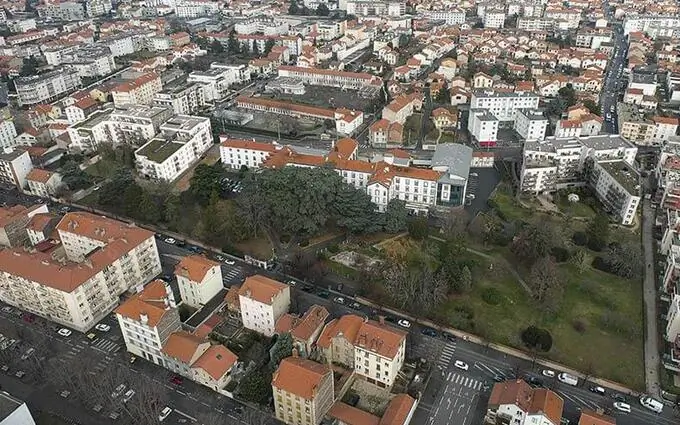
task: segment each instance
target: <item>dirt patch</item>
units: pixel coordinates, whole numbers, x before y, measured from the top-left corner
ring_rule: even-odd
[[[337,262],[351,268],[356,269],[360,269],[364,267],[373,267],[379,265],[381,262],[381,260],[359,253],[352,251],[343,251],[331,257],[330,256],[330,260]]]

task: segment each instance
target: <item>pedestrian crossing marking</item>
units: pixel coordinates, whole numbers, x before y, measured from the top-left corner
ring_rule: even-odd
[[[449,372],[448,376],[446,377],[446,381],[465,387],[473,389],[479,391],[483,386],[483,382],[470,377],[467,377],[453,372]]]
[[[455,351],[455,344],[451,343],[447,343],[442,350],[438,363],[440,367],[444,368],[448,367],[451,360]]]

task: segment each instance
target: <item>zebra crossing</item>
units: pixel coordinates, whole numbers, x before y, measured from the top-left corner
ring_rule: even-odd
[[[471,377],[462,375],[455,372],[449,372],[446,378],[446,382],[447,381],[460,386],[469,388],[478,391],[483,387],[484,383]]]
[[[225,266],[226,269],[227,267],[227,272],[223,274],[223,280],[228,281],[233,281],[240,280],[242,277],[242,270],[239,266],[233,267],[234,266],[230,267]]]
[[[93,341],[92,346],[95,349],[107,353],[116,353],[121,350],[121,345],[115,342],[105,338],[98,338]]]
[[[438,367],[441,369],[447,369],[452,359],[455,352],[456,345],[452,342],[448,342],[444,347],[440,356],[438,363]]]

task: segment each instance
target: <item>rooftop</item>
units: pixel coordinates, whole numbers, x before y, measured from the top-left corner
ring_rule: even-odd
[[[464,180],[468,178],[472,156],[473,149],[465,145],[454,143],[446,143],[442,144],[438,144],[432,158],[432,168],[441,167],[446,167],[448,174],[456,176]]]
[[[14,411],[24,404],[24,402],[20,400],[15,398],[8,393],[4,391],[0,391],[0,422],[4,422],[4,420],[10,416]]]
[[[74,125],[73,127],[77,129],[90,129],[106,121],[110,118],[111,114],[111,109],[96,111],[89,117],[85,120],[81,122]]]
[[[275,297],[282,293],[289,288],[288,285],[282,283],[261,275],[254,275],[246,278],[239,291],[239,296],[253,299],[261,303],[267,304],[271,304]]]
[[[212,268],[221,266],[220,264],[203,256],[197,255],[189,255],[182,258],[175,268],[175,274],[179,276],[183,276],[191,281],[201,283],[204,279],[206,275]]]
[[[172,291],[163,280],[155,280],[145,286],[143,290],[128,299],[114,311],[124,317],[140,323],[145,316],[148,326],[152,328],[157,325],[169,309],[168,291]]]
[[[282,390],[296,395],[307,400],[312,400],[315,396],[325,376],[332,373],[329,367],[313,361],[296,357],[289,357],[282,360],[272,379],[272,386]]]
[[[150,141],[134,152],[137,155],[146,157],[150,161],[155,162],[159,164],[162,163],[184,146],[184,143],[177,142],[173,140],[168,140],[161,138],[155,138]]]
[[[639,196],[639,174],[624,161],[617,161],[613,162],[603,162],[598,164],[608,173],[630,194],[634,196]]]

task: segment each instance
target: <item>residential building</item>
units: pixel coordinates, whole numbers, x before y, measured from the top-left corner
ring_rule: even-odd
[[[445,21],[447,25],[460,25],[464,23],[466,18],[464,10],[458,9],[451,9],[447,10],[441,10],[429,11],[424,14],[429,19],[435,21]]]
[[[582,127],[580,121],[576,120],[559,120],[557,123],[554,136],[557,138],[576,138],[581,136]]]
[[[0,411],[0,425],[36,425],[36,424],[25,402],[22,401],[14,397],[5,391],[0,391],[0,405],[2,408]]]
[[[182,302],[187,305],[198,309],[204,305],[222,290],[223,286],[221,268],[220,263],[211,260],[205,257],[197,255],[189,255],[182,258],[175,268],[175,273]]]
[[[149,72],[140,76],[133,80],[125,82],[114,88],[111,92],[114,104],[117,108],[129,105],[149,105],[153,104],[155,95],[162,90],[162,84],[160,76],[153,72]]]
[[[221,135],[220,154],[222,164],[229,168],[239,170],[244,167],[256,169],[261,167],[263,162],[274,152],[282,148],[282,146],[273,144],[253,141],[248,141],[237,139],[231,139]]]
[[[396,394],[389,402],[381,417],[352,406],[341,401],[337,401],[328,412],[328,416],[338,422],[332,422],[341,425],[407,425],[409,424],[418,405],[418,401],[406,394]]]
[[[289,286],[261,275],[247,277],[239,290],[239,301],[243,326],[269,337],[274,335],[276,321],[283,315],[288,312],[290,305],[290,290]]]
[[[402,1],[378,0],[347,0],[342,3],[344,3],[346,12],[349,15],[362,16],[381,16],[398,17],[406,14],[406,2]],[[338,9],[342,9],[341,4]]]
[[[68,127],[67,131],[71,142],[69,150],[73,152],[90,152],[95,151],[100,143],[108,142],[110,137],[107,125],[112,111],[109,108],[108,110],[96,111],[89,116],[86,120],[79,122]]]
[[[499,119],[492,113],[489,110],[480,108],[471,108],[469,112],[468,126],[468,130],[473,138],[480,143],[496,142],[498,139],[498,131],[500,123]]]
[[[451,129],[457,127],[458,119],[457,112],[452,112],[445,108],[439,108],[432,110],[432,119],[436,128],[439,129]]]
[[[82,332],[89,330],[118,304],[120,295],[131,288],[146,283],[162,271],[153,233],[130,225],[89,213],[67,213],[56,228],[65,256],[53,258],[52,253],[40,251],[25,251],[21,249],[7,249],[0,252],[0,299],[6,303]]]
[[[173,115],[173,110],[169,107],[137,105],[130,105],[124,108],[116,109],[110,111],[103,122],[104,132],[111,142],[116,144],[123,143],[138,146],[152,139],[155,135],[159,133],[161,125],[171,119]]]
[[[522,109],[537,109],[539,104],[539,96],[531,92],[497,92],[490,90],[486,91],[474,91],[470,103],[470,109],[485,109],[492,113],[500,121],[515,121],[517,110]],[[468,127],[472,127],[470,124],[472,117],[468,123]]]
[[[29,153],[26,149],[18,148],[4,148],[0,153],[0,181],[17,187],[22,192],[26,186],[26,178],[33,166]]]
[[[391,123],[398,123],[402,125],[406,122],[407,118],[413,114],[414,110],[418,109],[422,102],[421,96],[414,94],[408,95],[404,94],[396,97],[387,105],[382,109],[382,119],[386,120]]]
[[[0,123],[0,148],[6,148],[14,146],[14,141],[17,135],[16,126],[15,128],[14,122],[11,117],[2,116]]]
[[[105,15],[112,11],[112,4],[111,0],[86,0],[85,5],[86,13],[88,17],[96,17]]]
[[[277,321],[275,327],[276,334],[290,333],[293,340],[293,345],[300,356],[307,357],[311,354],[317,340],[324,326],[326,320],[329,316],[329,312],[324,307],[317,305],[312,305],[305,313],[302,317],[287,313],[281,316]]]
[[[299,79],[307,84],[324,86],[337,87],[348,89],[359,89],[363,87],[374,87],[381,88],[382,84],[382,79],[367,73],[357,73],[315,68],[307,68],[283,65],[278,68],[278,77],[289,77]]]
[[[607,416],[602,413],[594,411],[587,409],[583,409],[580,416],[579,421],[577,425],[616,425],[616,419],[610,416]]]
[[[175,12],[178,18],[196,18],[206,16],[213,16],[219,14],[219,10],[221,3],[204,0],[180,0],[176,3]]]
[[[26,228],[32,217],[37,214],[46,213],[48,208],[44,205],[34,206],[30,208],[25,207],[21,205],[16,205],[11,207],[0,207],[0,245],[4,247],[15,248],[25,246],[29,239]]]
[[[46,240],[50,239],[61,217],[51,213],[43,212],[38,212],[32,216],[26,225],[26,231],[28,235],[29,245],[34,246]]]
[[[606,210],[618,218],[620,223],[626,225],[632,225],[640,202],[640,177],[637,171],[627,163],[623,161],[598,162],[594,158],[590,157],[585,159],[584,175],[590,187],[594,189],[596,195]]]
[[[213,144],[213,140],[210,119],[205,117],[178,115],[173,117],[160,126],[160,133],[147,143],[135,151],[135,160],[137,169],[140,175],[153,180],[173,181],[183,173],[200,158]]]
[[[546,134],[549,121],[544,115],[542,111],[529,109],[519,109],[516,114],[516,118],[513,127],[516,132],[526,141],[544,140]]]
[[[61,176],[58,172],[54,172],[38,168],[34,168],[27,174],[26,179],[28,190],[33,194],[45,198],[49,198],[56,195],[57,190],[61,185]]]
[[[623,24],[623,34],[627,35],[632,32],[639,32],[647,34],[653,39],[660,37],[677,37],[677,33],[680,28],[680,17],[665,15],[637,14],[626,14]]]
[[[364,318],[351,314],[346,314],[329,322],[324,328],[317,341],[320,357],[329,364],[339,364],[348,369],[354,370],[355,366],[355,356],[354,343],[358,334],[359,330],[364,322]]]
[[[506,17],[505,11],[486,11],[483,17],[483,22],[484,28],[504,28],[504,24]]]
[[[520,17],[517,21],[517,29],[532,32],[553,31],[556,26],[556,22],[555,19],[542,17]]]
[[[30,105],[53,101],[75,90],[81,86],[81,80],[77,70],[71,67],[61,67],[51,71],[38,75],[15,78],[14,83],[16,88],[18,101],[21,106]]]
[[[181,323],[178,310],[176,307],[172,290],[169,285],[161,280],[156,280],[145,286],[143,290],[133,295],[116,309],[116,315],[126,347],[127,351],[136,356],[165,367],[165,356],[161,350],[173,333],[181,330]]]
[[[355,357],[354,368],[356,374],[371,383],[384,388],[391,388],[403,365],[405,355],[406,333],[390,326],[369,320],[362,323],[358,331],[354,344]]]
[[[44,18],[52,18],[56,20],[67,21],[83,21],[86,19],[85,14],[85,10],[82,3],[70,2],[65,2],[46,3],[35,7],[39,17]]]
[[[669,141],[670,138],[675,136],[680,122],[679,118],[656,116],[651,116],[647,114],[637,106],[619,103],[617,108],[619,129],[621,136],[629,140],[639,146],[659,146]]]
[[[154,104],[158,106],[172,108],[175,114],[180,115],[189,115],[193,114],[206,105],[203,86],[197,83],[186,83],[182,82],[177,84],[166,85],[161,91],[155,94],[154,99]]]
[[[387,148],[400,146],[404,143],[403,125],[398,122],[390,122],[385,119],[380,119],[372,124],[369,128],[369,141],[374,148]]]
[[[272,378],[272,386],[276,418],[289,425],[318,425],[331,407],[334,401],[334,386],[333,373],[329,366],[298,357],[294,355],[282,360]]]
[[[670,304],[668,311],[666,315],[666,327],[664,331],[664,338],[669,342],[673,342],[677,339],[680,334],[680,294],[675,293],[672,298]]]
[[[516,380],[496,383],[493,388],[488,403],[487,412],[485,418],[485,423],[510,423],[520,425],[540,424],[545,425],[560,425],[564,404],[563,400],[557,393],[545,388],[533,388],[522,379]]]

